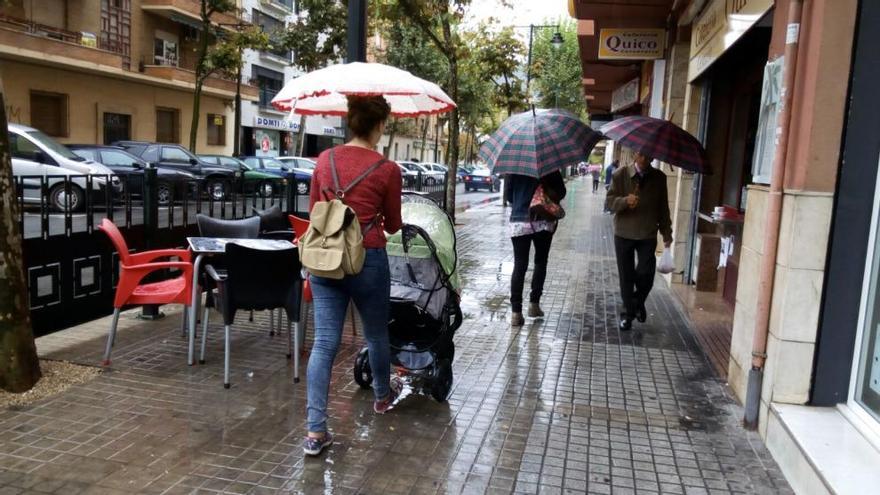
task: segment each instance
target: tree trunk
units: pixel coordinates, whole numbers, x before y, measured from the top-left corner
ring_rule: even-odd
[[[422,144],[421,149],[420,159],[423,163],[425,160],[426,147],[426,142],[428,131],[430,117],[426,117],[423,125],[421,141]]]
[[[27,297],[28,293],[23,262],[22,241],[19,220],[19,206],[16,187],[12,171],[3,86],[0,79],[0,389],[17,393],[25,392],[33,387],[41,377],[40,367],[31,326]]]
[[[450,118],[449,153],[446,196],[446,208],[453,221],[455,217],[457,169],[459,158],[459,108],[454,106]],[[444,19],[443,24],[444,37],[447,42],[450,84],[451,97],[453,101],[457,101],[459,96],[459,76],[457,55],[456,51],[457,47],[452,43],[451,27],[448,20]]]
[[[193,96],[193,106],[190,135],[189,138],[189,150],[196,155],[197,152],[197,138],[200,120],[200,100],[204,81],[207,77],[204,66],[208,51],[211,22],[207,12],[206,0],[201,0],[201,7],[202,29],[199,45],[196,68],[195,81],[195,88]]]
[[[306,116],[301,114],[299,126],[300,131],[299,136],[298,150],[296,156],[305,157],[306,126]]]
[[[384,153],[386,158],[390,159],[393,147],[395,137],[397,130],[397,122],[390,122],[389,125],[390,128],[389,133],[389,139],[387,147],[387,151]],[[396,160],[396,157],[392,160]]]

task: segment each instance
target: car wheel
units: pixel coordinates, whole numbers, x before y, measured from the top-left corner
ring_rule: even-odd
[[[210,180],[207,185],[207,192],[212,200],[217,201],[222,201],[225,199],[226,195],[227,186],[225,181],[219,180]]]
[[[272,181],[263,181],[259,186],[259,193],[261,197],[268,198],[274,196],[275,191],[274,189],[274,185]]]
[[[303,181],[297,181],[296,184],[296,188],[297,194],[301,195],[305,195],[309,193],[309,185],[307,182]]]
[[[72,212],[80,210],[84,204],[85,195],[83,190],[78,186],[74,184],[70,184],[70,192],[68,193],[65,188],[65,184],[61,183],[53,187],[49,193],[49,201],[52,208],[59,212]]]
[[[171,184],[164,182],[160,182],[157,187],[157,192],[158,204],[161,206],[167,206],[172,203],[173,199],[173,188]]]

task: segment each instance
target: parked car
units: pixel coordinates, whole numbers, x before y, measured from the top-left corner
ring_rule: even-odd
[[[158,143],[138,141],[119,141],[112,144],[122,147],[130,153],[161,168],[168,168],[185,171],[205,181],[203,191],[216,201],[221,201],[226,198],[229,186],[239,172],[203,161],[182,146],[176,144]]]
[[[143,195],[144,170],[152,165],[127,152],[121,147],[100,145],[76,144],[67,146],[73,153],[83,158],[103,164],[115,174],[120,177],[123,183],[123,190],[126,186],[133,198]],[[188,192],[195,192],[195,176],[185,171],[156,167],[158,179],[157,189],[158,204],[165,207]]]
[[[198,155],[200,159],[213,165],[218,165],[236,171],[242,172],[243,176],[243,181],[242,185],[243,191],[255,191],[263,197],[271,197],[279,192],[282,186],[286,184],[286,179],[280,178],[275,174],[269,173],[255,169],[243,161],[235,158],[221,155]]]
[[[473,171],[474,167],[466,164],[460,164],[457,169],[457,179],[459,182],[463,182],[465,176]]]
[[[435,171],[424,166],[424,164],[407,161],[400,161],[398,164],[414,174],[416,177],[420,174],[424,185],[432,185],[443,182],[445,176],[445,172],[439,171]]]
[[[289,183],[292,181],[298,195],[303,195],[309,194],[312,174],[300,171],[285,164],[274,157],[262,156],[246,156],[239,158],[246,164],[256,170],[272,174],[287,179]]]
[[[500,178],[496,175],[491,173],[489,169],[485,168],[476,168],[464,176],[465,191],[485,189],[491,192],[499,190]]]
[[[316,161],[312,159],[303,157],[277,157],[277,160],[280,161],[286,165],[290,165],[295,170],[311,174],[314,170],[316,166]]]
[[[73,153],[66,147],[37,129],[17,124],[8,124],[11,156],[18,161],[18,166],[13,166],[15,176],[22,178],[29,176],[44,176],[49,184],[47,201],[52,208],[58,211],[78,211],[85,206],[86,192],[90,188],[85,176],[91,175],[91,194],[103,196],[109,187],[112,194],[121,193],[121,183],[111,170],[100,164],[83,158]],[[41,181],[30,177],[26,189],[33,189],[33,183]],[[70,187],[65,187],[65,177],[70,177]]]

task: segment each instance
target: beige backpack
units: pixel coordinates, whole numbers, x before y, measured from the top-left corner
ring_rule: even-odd
[[[362,269],[365,257],[365,250],[363,246],[363,236],[378,223],[380,217],[378,213],[363,232],[356,214],[344,201],[345,194],[383,164],[386,160],[382,159],[369,167],[344,188],[340,187],[334,156],[335,150],[331,150],[329,157],[334,189],[325,188],[322,192],[329,197],[332,193],[332,199],[316,202],[311,211],[309,228],[299,241],[299,253],[302,264],[312,275],[334,279],[341,279],[346,275],[358,274]]]

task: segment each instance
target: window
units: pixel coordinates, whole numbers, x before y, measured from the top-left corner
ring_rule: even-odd
[[[141,159],[147,162],[154,162],[158,161],[158,153],[159,147],[155,145],[152,145],[147,147],[141,155]]]
[[[176,162],[181,163],[190,163],[191,156],[187,152],[180,148],[172,146],[163,146],[162,149],[162,161]]]
[[[208,145],[215,145],[222,146],[226,144],[225,141],[226,134],[225,127],[225,116],[217,114],[207,114],[207,141]]]
[[[35,160],[36,155],[41,151],[34,143],[14,133],[9,132],[9,138],[12,157],[27,160]]]
[[[261,168],[260,163],[258,158],[251,157],[245,159],[245,164],[249,166],[252,169],[257,169]]]
[[[88,160],[97,161],[96,156],[94,150],[84,149],[73,149],[73,153],[80,157]]]
[[[776,148],[776,140],[777,120],[782,101],[782,81],[784,57],[780,57],[769,63],[765,67],[758,125],[752,167],[753,182],[769,185]]]
[[[258,10],[254,9],[252,13],[253,24],[260,26],[261,30],[269,36],[272,47],[266,52],[278,57],[286,59],[290,59],[290,51],[275,46],[280,44],[278,35],[285,30],[285,23],[282,21],[266,14]]]
[[[105,112],[103,115],[103,126],[104,144],[111,144],[118,141],[131,140],[131,116],[126,114],[110,113]]]
[[[156,141],[163,143],[179,143],[179,112],[177,109],[163,108],[156,108]]]
[[[102,160],[101,161],[104,165],[112,167],[133,167],[138,160],[129,154],[118,150],[102,150],[101,153]]]
[[[49,136],[66,137],[69,135],[68,126],[68,96],[65,94],[50,93],[33,91],[30,94],[30,103],[31,125],[33,127],[39,129]]]
[[[178,41],[176,36],[170,34],[157,31],[154,41],[154,58],[153,62],[155,65],[178,66]]]
[[[220,157],[219,160],[221,165],[225,166],[230,168],[237,169],[241,166],[240,165],[239,161],[232,158]]]
[[[271,101],[282,88],[284,84],[284,74],[280,72],[271,70],[254,64],[252,74],[253,78],[256,82],[260,90],[260,97],[259,104],[261,108],[267,108],[271,107]]]

